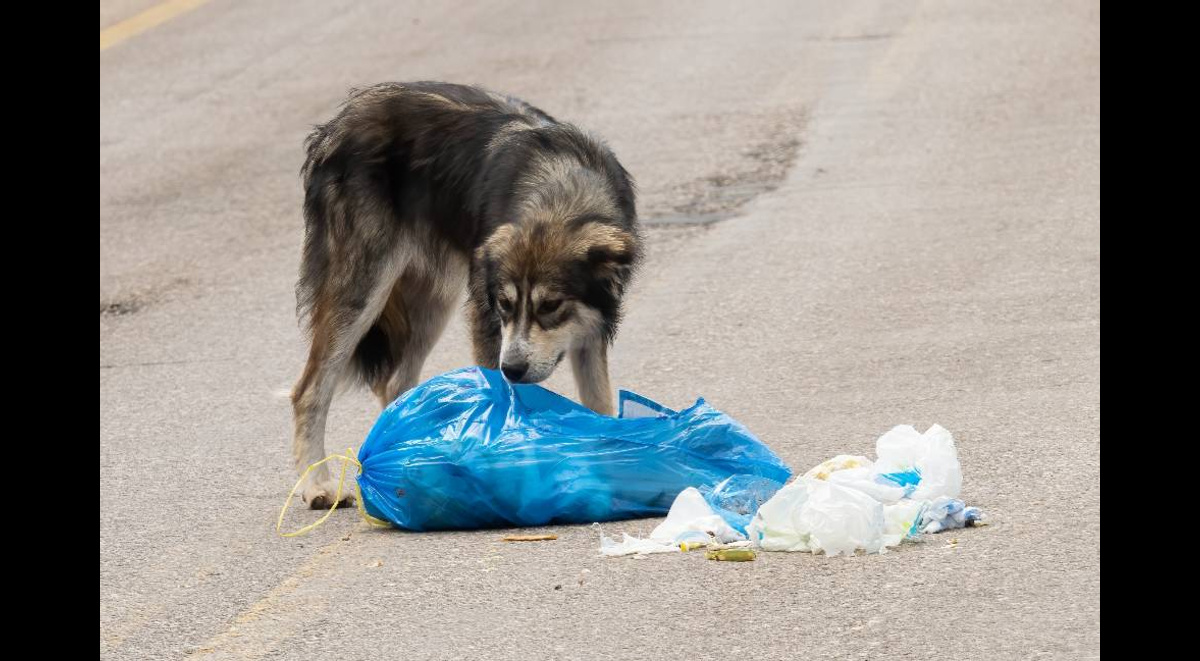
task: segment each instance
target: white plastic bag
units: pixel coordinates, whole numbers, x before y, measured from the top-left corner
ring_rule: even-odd
[[[962,474],[952,435],[940,425],[934,424],[923,435],[910,425],[896,426],[877,440],[875,470],[879,475],[917,473],[919,481],[908,497],[914,500],[930,500],[943,496],[957,499],[962,487]]]
[[[879,552],[883,548],[885,524],[883,505],[863,492],[828,481],[802,477],[783,488],[770,500],[762,505],[754,519],[747,527],[751,539],[766,551],[797,551],[822,552],[832,556],[842,553],[853,554],[856,549],[862,549],[869,553]]]
[[[747,538],[735,530],[720,515],[715,512],[698,489],[691,486],[678,494],[673,502],[666,519],[651,532],[650,539],[659,543],[677,544],[684,541],[700,540],[707,541],[711,537],[722,543],[744,540]]]

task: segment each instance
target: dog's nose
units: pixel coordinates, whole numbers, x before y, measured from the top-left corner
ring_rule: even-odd
[[[507,379],[511,382],[518,382],[526,373],[528,369],[528,364],[524,363],[517,364],[513,363],[507,363],[502,366],[502,372]]]

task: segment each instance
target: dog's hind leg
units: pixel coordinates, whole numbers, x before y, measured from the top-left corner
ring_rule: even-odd
[[[397,282],[379,323],[388,339],[393,369],[390,374],[381,375],[370,386],[384,407],[418,383],[421,370],[429,354],[443,332],[462,290],[465,267],[462,259],[451,257],[439,263],[435,271],[413,268],[405,272]]]
[[[350,361],[360,341],[380,316],[396,281],[401,264],[396,252],[390,245],[367,247],[351,258],[339,260],[332,265],[313,297],[311,315],[312,342],[306,366],[292,393],[294,420],[293,455],[297,472],[325,457],[324,438],[328,411],[338,385],[346,376]],[[303,486],[302,496],[312,509],[330,508],[333,504],[337,483],[329,467],[329,463],[313,470]],[[343,486],[342,503],[353,503],[353,496],[346,494]]]

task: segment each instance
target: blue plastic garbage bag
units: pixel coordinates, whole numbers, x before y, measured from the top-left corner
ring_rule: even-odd
[[[498,371],[474,367],[439,375],[410,390],[386,408],[358,451],[362,469],[357,479],[366,512],[408,530],[467,529],[604,521],[664,515],[678,493],[689,486],[714,487],[732,475],[755,476],[783,484],[792,471],[744,426],[700,400],[678,413],[633,393],[621,390],[619,417],[602,416],[537,385],[510,385]]]

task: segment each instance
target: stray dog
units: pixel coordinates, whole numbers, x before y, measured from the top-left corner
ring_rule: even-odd
[[[570,358],[581,402],[598,413],[613,414],[606,354],[621,318],[621,301],[641,252],[633,180],[604,143],[522,101],[473,87],[435,82],[382,84],[352,92],[336,118],[315,128],[306,141],[307,157],[302,169],[306,231],[297,290],[297,310],[312,339],[306,366],[291,395],[294,412],[294,458],[298,471],[323,458],[327,412],[340,383],[356,378],[370,387],[383,406],[417,384],[421,368],[466,286],[466,309],[476,364],[501,371],[512,383],[537,383],[547,378],[565,356]],[[332,507],[337,483],[323,464],[304,484],[303,499],[314,509]]]

